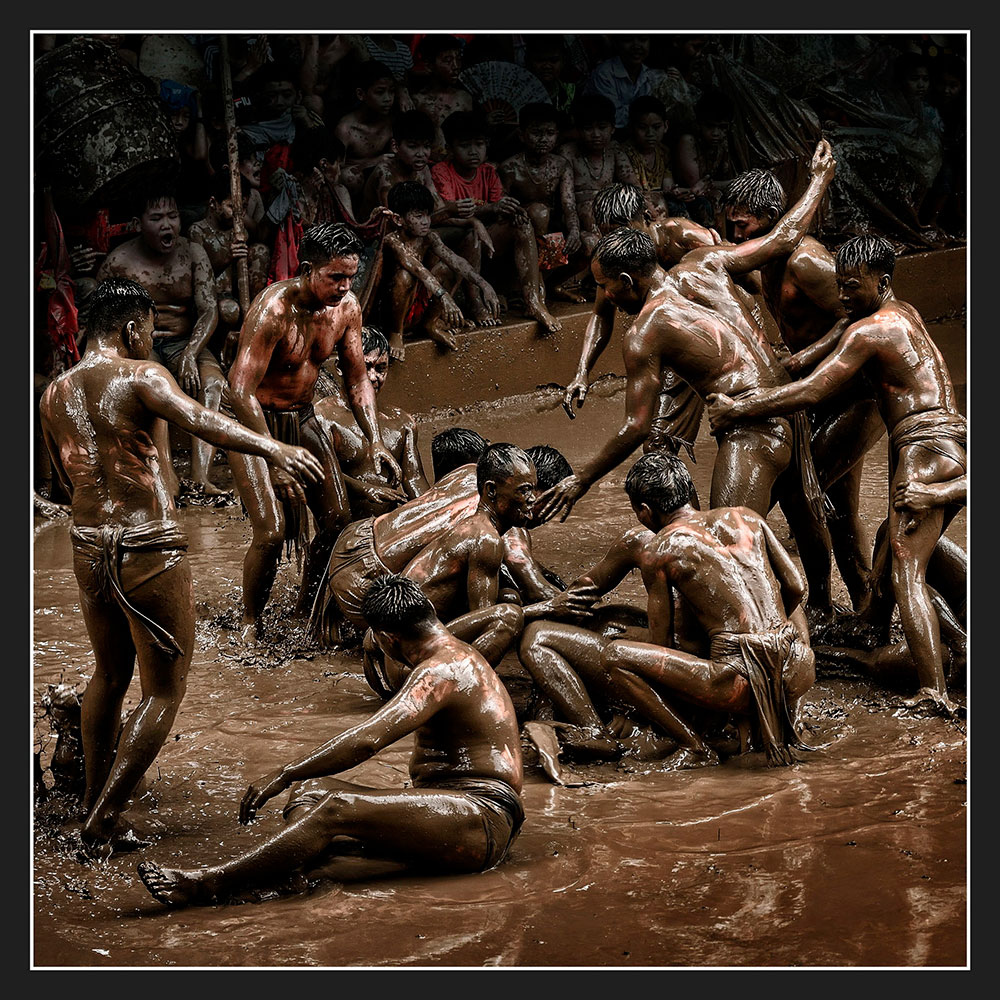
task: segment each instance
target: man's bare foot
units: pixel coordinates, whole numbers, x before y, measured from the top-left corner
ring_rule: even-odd
[[[207,888],[197,873],[163,868],[149,861],[137,864],[137,871],[142,882],[153,897],[164,904],[174,906],[193,904],[198,905],[207,905],[215,902],[215,897]]]
[[[113,823],[111,833],[107,832],[107,823],[99,824],[89,817],[80,830],[81,841],[88,857],[102,862],[107,860],[114,854],[126,853],[150,846],[152,841],[141,839],[132,827]]]
[[[204,495],[211,497],[230,496],[231,492],[223,489],[206,480],[200,484]]]
[[[425,326],[425,330],[428,335],[435,343],[448,349],[454,349],[458,346],[455,337],[455,331],[447,329],[435,323],[429,323]]]
[[[393,332],[388,339],[390,360],[401,362],[405,360],[405,349],[402,332]]]
[[[544,327],[547,332],[552,333],[559,331],[562,327],[561,321],[554,317],[545,307],[540,305],[534,306],[529,305],[528,308],[529,315],[536,319]]]
[[[255,644],[260,642],[262,638],[262,626],[260,621],[244,621],[240,628],[239,639],[241,643],[250,644]]]
[[[669,770],[677,770],[688,769],[717,764],[719,760],[718,753],[707,747],[697,749],[689,747],[682,747],[665,760],[665,764]]]
[[[948,698],[946,694],[929,687],[921,687],[913,697],[904,700],[903,704],[908,708],[929,711],[933,714],[939,714],[949,718],[954,718],[958,712],[958,706]]]
[[[559,743],[553,725],[537,721],[531,721],[524,724],[524,731],[538,751],[540,763],[545,773],[554,784],[567,787],[582,787],[592,783],[568,770],[559,761]]]

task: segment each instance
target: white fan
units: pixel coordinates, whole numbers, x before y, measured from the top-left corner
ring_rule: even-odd
[[[517,115],[523,105],[534,102],[551,103],[549,95],[541,81],[531,72],[515,63],[507,61],[486,61],[470,66],[460,74],[461,83],[473,96],[482,109],[492,120],[513,124],[517,124]]]

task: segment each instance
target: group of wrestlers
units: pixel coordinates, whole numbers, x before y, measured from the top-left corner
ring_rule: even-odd
[[[965,428],[946,365],[915,308],[892,293],[894,248],[877,234],[851,237],[832,254],[807,232],[836,168],[825,139],[813,154],[806,190],[790,209],[773,173],[755,169],[738,177],[727,194],[727,239],[686,219],[654,218],[637,187],[611,184],[593,202],[601,233],[590,264],[596,294],[576,373],[562,401],[570,418],[585,404],[591,367],[609,342],[618,309],[632,320],[622,339],[626,411],[620,428],[575,471],[554,448],[487,441],[467,428],[446,429],[433,441],[434,483],[414,466],[413,418],[375,403],[390,359],[386,339],[365,326],[352,288],[361,247],[343,224],[319,224],[303,234],[298,276],[266,286],[250,305],[230,372],[230,414],[199,405],[151,355],[158,337],[156,302],[140,282],[117,276],[101,281],[89,301],[86,355],[48,387],[40,405],[43,433],[56,472],[72,498],[73,560],[96,667],[81,704],[86,787],[81,838],[90,855],[108,858],[130,833],[122,813],[174,724],[192,659],[195,616],[187,547],[156,448],[166,422],[226,452],[252,531],[243,571],[243,631],[258,639],[284,545],[296,533],[308,544],[295,610],[321,645],[357,649],[379,706],[368,719],[250,784],[238,808],[241,824],[286,789],[283,828],[251,850],[215,867],[179,871],[142,860],[138,873],[153,897],[167,904],[218,902],[345,854],[391,859],[425,871],[477,873],[503,861],[524,822],[521,722],[550,781],[577,783],[559,756],[596,761],[656,755],[670,767],[704,766],[736,753],[757,752],[768,765],[790,765],[809,756],[800,728],[800,704],[816,678],[810,629],[834,619],[830,574],[835,560],[856,612],[880,631],[885,644],[854,656],[875,677],[917,689],[907,705],[953,714],[948,675],[964,591],[964,553],[941,535],[966,498]],[[623,490],[636,521],[567,586],[533,554],[531,530],[572,508],[595,482],[630,461]],[[889,504],[873,548],[857,511],[864,454],[889,432]],[[336,777],[412,733],[411,788],[371,788]],[[698,497],[682,454],[693,447],[706,408],[717,447],[709,497]],[[497,667],[515,657],[534,682],[530,718],[520,720]],[[603,601],[636,568],[646,593],[645,608]],[[801,558],[802,573],[765,518],[779,504]],[[138,661],[142,699],[123,721],[121,707]],[[889,643],[894,608],[903,640]],[[320,392],[335,366],[341,380]]]

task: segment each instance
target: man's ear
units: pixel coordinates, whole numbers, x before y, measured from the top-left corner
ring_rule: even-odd
[[[889,289],[891,282],[890,276],[886,273],[881,275],[878,284],[879,293],[884,294]]]
[[[484,492],[488,498],[493,499],[495,498],[497,491],[497,487],[495,481],[486,481]]]
[[[627,272],[621,272],[619,277],[623,284],[627,285],[629,287],[635,287],[635,281],[632,275]]]

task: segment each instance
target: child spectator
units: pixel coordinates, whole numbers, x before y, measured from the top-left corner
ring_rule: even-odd
[[[675,186],[672,196],[686,203],[690,217],[706,227],[724,231],[725,221],[721,204],[723,196],[736,173],[731,159],[728,135],[734,112],[732,101],[720,90],[707,90],[699,99],[696,106],[696,120],[681,129],[672,152],[672,161]]]
[[[445,141],[441,126],[444,120],[455,111],[473,111],[475,104],[472,95],[460,85],[459,79],[462,67],[462,41],[455,36],[431,34],[424,37],[419,44],[419,55],[428,72],[427,77],[412,94],[414,107],[428,114],[435,126],[435,134],[431,154],[432,162],[444,159],[447,154]]]
[[[585,93],[600,94],[610,99],[615,107],[615,129],[624,129],[627,124],[629,104],[637,97],[654,93],[665,81],[664,70],[650,68],[645,63],[650,51],[650,40],[648,35],[621,34],[612,36],[612,45],[616,54],[598,65],[591,73],[585,85]]]
[[[571,263],[571,257],[577,256],[583,247],[580,236],[580,225],[576,209],[572,167],[566,159],[554,151],[558,136],[556,112],[550,104],[533,102],[524,105],[519,112],[519,135],[524,150],[502,162],[499,171],[504,190],[524,208],[532,222],[538,244],[538,272],[554,271]],[[577,302],[584,300],[556,283],[552,292]],[[561,324],[554,327],[527,303],[530,311],[550,330],[561,329]],[[539,279],[538,296],[544,309],[545,286]]]
[[[560,36],[544,35],[526,35],[525,40],[524,58],[526,68],[536,76],[548,92],[552,104],[560,116],[560,128],[563,132],[569,127],[571,118],[570,113],[576,94],[576,84],[563,79],[566,63],[566,53],[565,44]]]
[[[409,72],[413,69],[413,58],[409,46],[400,39],[391,35],[377,34],[362,36],[362,43],[371,59],[382,63],[390,69],[395,80],[397,107],[399,111],[411,110],[413,106],[407,85]]]
[[[393,137],[392,120],[396,99],[396,84],[391,70],[381,62],[369,61],[360,64],[355,72],[355,85],[354,94],[359,103],[358,107],[341,118],[334,130],[334,134],[343,144],[346,150],[346,166],[341,175],[341,182],[357,200],[362,197],[367,174],[384,155],[389,153]]]
[[[619,144],[613,139],[615,128],[615,107],[607,97],[596,95],[583,95],[576,103],[573,110],[573,118],[578,138],[560,147],[557,151],[569,161],[573,172],[576,207],[581,229],[581,239],[588,253],[600,238],[593,216],[592,203],[597,192],[611,183],[636,183],[637,179],[633,168]]]
[[[636,175],[636,183],[643,191],[653,217],[660,218],[671,216],[684,217],[688,214],[683,202],[672,195],[675,183],[671,169],[669,153],[663,143],[668,123],[665,105],[658,98],[649,95],[635,98],[630,106],[626,140],[623,145],[624,151]]]
[[[446,286],[454,288],[461,282],[477,285],[487,308],[495,315],[499,313],[499,302],[492,286],[461,257],[449,249],[439,235],[431,229],[432,197],[426,186],[409,180],[395,186],[389,191],[388,206],[401,220],[402,230],[387,235],[384,242],[386,259],[383,282],[388,291],[388,322],[390,358],[401,361],[405,359],[404,333],[411,329],[415,319],[421,320],[424,331],[439,345],[452,349],[456,347],[455,332],[475,325],[466,320]],[[423,287],[429,305],[423,309],[416,297],[418,287]]]
[[[445,209],[433,181],[429,165],[435,133],[434,123],[426,113],[415,110],[396,115],[392,128],[391,153],[376,164],[367,179],[361,204],[362,211],[372,211],[377,205],[387,206],[388,191],[397,184],[407,181],[416,181],[427,187],[435,201],[436,222],[453,213]]]

